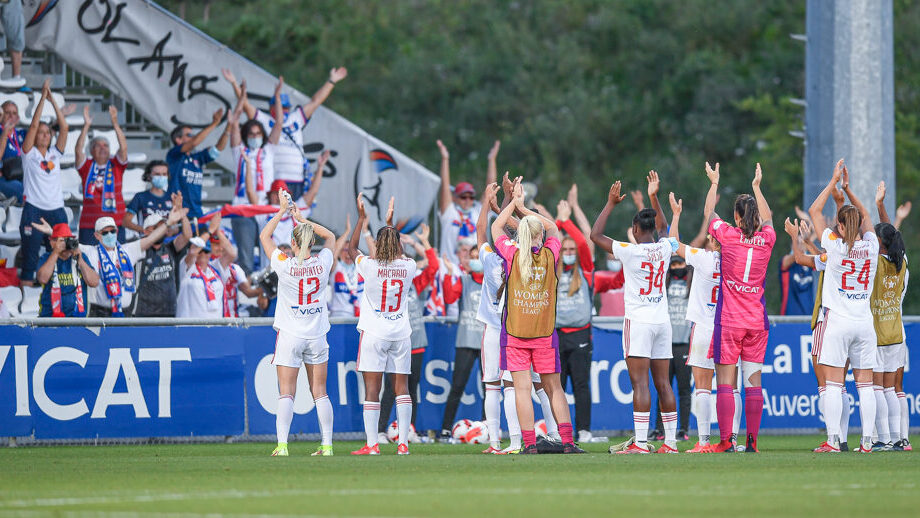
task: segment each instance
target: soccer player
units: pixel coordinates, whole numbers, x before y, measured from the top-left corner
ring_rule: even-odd
[[[712,449],[716,452],[729,452],[735,449],[731,436],[731,425],[737,408],[732,385],[737,383],[737,364],[740,357],[745,394],[745,409],[747,436],[745,452],[757,452],[757,442],[764,403],[761,385],[761,371],[768,338],[769,326],[765,305],[765,278],[776,235],[772,222],[772,214],[760,188],[762,174],[760,163],[756,165],[752,188],[754,195],[740,194],[734,202],[734,226],[730,225],[715,213],[720,175],[718,162],[714,170],[707,161],[706,173],[711,183],[704,207],[704,214],[709,214],[709,233],[719,242],[721,249],[721,266],[720,291],[715,310],[714,327],[711,354],[715,364],[717,381],[717,419],[720,431],[720,443]]]
[[[333,408],[326,391],[327,367],[329,346],[326,337],[330,327],[325,289],[333,261],[334,234],[317,223],[308,222],[300,213],[296,206],[290,206],[288,196],[282,196],[280,209],[268,222],[260,233],[260,241],[265,253],[270,259],[270,267],[278,276],[277,302],[273,327],[278,332],[272,364],[276,366],[280,394],[276,419],[277,446],[271,456],[288,456],[287,442],[293,415],[294,399],[300,364],[305,366],[321,432],[321,445],[313,456],[332,456]],[[276,227],[289,208],[296,223],[290,241],[294,257],[289,257],[278,249],[272,237]],[[310,250],[317,235],[324,240],[323,248],[317,255],[311,255]]]
[[[677,413],[669,376],[670,361],[672,357],[672,332],[664,283],[673,247],[668,237],[655,240],[655,231],[664,234],[667,225],[657,197],[660,182],[656,171],[650,171],[647,177],[649,195],[652,207],[639,210],[633,218],[632,231],[638,244],[616,241],[603,234],[609,214],[625,197],[621,193],[621,183],[617,180],[610,188],[606,205],[597,218],[591,232],[591,239],[598,246],[622,262],[625,279],[625,316],[623,332],[623,348],[633,392],[635,441],[619,453],[649,454],[647,442],[651,401],[648,376],[650,368],[658,396],[666,440],[657,453],[678,453],[676,446]]]
[[[901,410],[895,387],[898,371],[903,368],[906,355],[905,335],[902,318],[903,302],[907,287],[909,275],[903,239],[900,232],[891,224],[884,205],[885,185],[882,181],[877,188],[876,201],[880,222],[874,228],[880,242],[878,265],[871,301],[871,306],[878,346],[878,363],[873,373],[873,386],[877,404],[876,425],[878,440],[872,447],[873,451],[904,450],[904,440],[901,436]]]
[[[360,302],[360,315],[357,327],[361,333],[357,361],[357,370],[362,373],[365,386],[365,399],[363,413],[367,442],[361,449],[352,452],[353,455],[380,455],[377,430],[380,411],[379,397],[384,372],[392,374],[396,405],[398,432],[397,454],[409,455],[408,442],[412,410],[412,400],[408,388],[408,377],[411,371],[411,327],[406,299],[417,269],[415,261],[403,256],[399,231],[392,225],[395,200],[391,197],[386,218],[387,225],[377,231],[375,251],[372,258],[359,253],[355,261],[357,271],[363,278],[365,283]],[[367,218],[362,197],[359,193],[357,200],[359,219],[349,245],[353,249],[357,249],[361,229]]]
[[[703,249],[693,247],[679,242],[676,253],[686,259],[688,265],[693,268],[693,280],[690,291],[686,317],[692,324],[690,340],[690,352],[686,363],[692,368],[695,388],[693,395],[693,402],[696,410],[698,431],[698,443],[687,453],[713,453],[710,444],[711,416],[711,393],[714,370],[714,362],[708,355],[713,333],[715,313],[720,289],[720,276],[721,256],[718,242],[709,236]],[[670,193],[669,199],[672,212],[672,221],[669,231],[669,237],[679,240],[679,221],[682,210],[682,200],[676,200],[674,193]],[[704,219],[708,219],[708,214],[704,214]]]
[[[514,187],[512,202],[505,207],[493,223],[491,229],[497,252],[505,261],[506,279],[501,358],[502,368],[511,372],[516,394],[530,394],[532,389],[531,367],[541,378],[552,405],[563,445],[563,453],[584,453],[573,441],[573,432],[569,409],[560,380],[560,362],[554,325],[555,321],[556,291],[557,278],[555,272],[560,250],[559,231],[554,222],[527,209],[524,205],[523,190],[519,183]],[[522,454],[538,454],[534,427],[533,406],[527,397],[516,398],[516,408],[524,444]],[[524,214],[518,225],[516,241],[504,235],[504,229],[514,211]]]
[[[877,363],[877,340],[872,323],[870,301],[878,261],[879,243],[873,229],[869,213],[850,189],[848,171],[841,158],[837,163],[830,181],[809,209],[816,230],[821,236],[821,244],[827,254],[826,268],[822,290],[822,302],[825,322],[818,353],[818,362],[825,367],[825,416],[828,440],[814,451],[822,453],[840,452],[841,432],[839,425],[841,413],[841,390],[845,380],[847,358],[853,368],[860,404],[862,438],[858,452],[871,453],[871,437],[875,421],[876,401],[872,384],[872,371]],[[827,227],[819,217],[837,181],[841,184],[852,205],[846,205],[837,211],[837,223],[833,230]]]

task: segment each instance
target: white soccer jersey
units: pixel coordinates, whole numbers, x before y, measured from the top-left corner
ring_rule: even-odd
[[[478,321],[497,328],[501,328],[501,320],[502,306],[497,294],[502,282],[503,259],[485,242],[480,248],[479,257],[483,265],[483,274],[482,293],[476,317]]]
[[[415,261],[405,258],[396,259],[387,264],[383,264],[364,255],[359,255],[355,262],[357,271],[364,279],[364,290],[360,298],[360,314],[357,329],[385,340],[395,341],[407,338],[411,335],[408,308],[408,291],[416,273],[417,267]]]
[[[877,266],[879,247],[878,239],[873,232],[865,232],[861,239],[857,240],[849,252],[845,240],[828,228],[823,233],[821,243],[826,252],[826,268],[822,290],[822,305],[845,319],[863,321],[872,319],[870,302]]]
[[[686,261],[688,265],[693,267],[693,275],[686,316],[687,320],[710,328],[714,326],[715,310],[719,294],[721,273],[720,266],[720,253],[686,246]]]
[[[299,338],[310,339],[324,336],[330,328],[327,306],[327,293],[326,288],[333,261],[332,251],[324,247],[319,253],[310,257],[299,263],[297,257],[289,257],[278,249],[274,250],[271,257],[271,268],[278,276],[277,301],[273,328]]]
[[[637,323],[648,323],[653,324],[670,322],[666,290],[664,286],[672,250],[671,244],[667,238],[663,238],[654,243],[633,244],[628,242],[613,241],[612,252],[615,257],[622,262],[625,280],[624,287],[625,318]]]

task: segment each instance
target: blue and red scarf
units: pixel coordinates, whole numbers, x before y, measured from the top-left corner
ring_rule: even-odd
[[[113,263],[105,248],[100,243],[97,247],[99,259],[99,271],[106,289],[107,295],[111,303],[113,317],[123,317],[124,315],[121,303],[122,291],[133,293],[135,289],[135,283],[133,266],[128,255],[119,244],[115,245],[118,257],[118,264]]]
[[[114,169],[110,159],[106,164],[105,169],[103,174],[101,211],[115,213],[117,208],[116,201]],[[95,162],[93,162],[87,174],[87,178],[84,187],[84,199],[95,199],[96,191],[96,179],[100,172]]]

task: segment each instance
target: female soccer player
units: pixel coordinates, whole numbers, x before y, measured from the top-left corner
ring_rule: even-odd
[[[667,225],[657,197],[659,179],[656,171],[650,171],[647,179],[652,208],[643,208],[635,214],[631,229],[638,244],[616,241],[603,234],[609,214],[625,197],[621,193],[621,184],[618,180],[610,188],[606,205],[596,219],[590,236],[594,243],[622,262],[625,279],[625,316],[623,332],[623,347],[633,392],[635,441],[619,453],[649,454],[647,442],[651,402],[648,374],[651,368],[653,381],[658,392],[666,441],[659,449],[657,453],[677,453],[676,442],[677,415],[674,397],[669,380],[669,367],[672,356],[671,329],[664,279],[673,250],[671,242],[665,237],[655,241],[655,230],[663,235]]]
[[[696,411],[699,441],[688,453],[711,453],[710,439],[711,421],[711,390],[715,364],[708,354],[712,339],[715,314],[720,288],[720,264],[721,256],[718,243],[709,235],[704,250],[680,243],[676,253],[686,259],[688,265],[693,267],[693,281],[690,291],[686,318],[692,323],[689,355],[686,363],[691,366],[695,388],[693,400]],[[670,238],[679,239],[679,221],[682,210],[682,200],[676,200],[674,193],[670,193],[669,199],[672,212],[672,221],[669,231]],[[708,214],[704,214],[704,219],[708,219]]]
[[[817,361],[823,366],[826,380],[825,397],[825,412],[828,440],[814,451],[823,453],[840,452],[841,433],[839,425],[842,408],[840,401],[847,359],[853,368],[860,404],[862,436],[859,452],[871,452],[871,437],[875,421],[876,401],[872,385],[872,371],[877,362],[877,340],[872,323],[870,301],[878,261],[879,243],[873,229],[869,213],[850,189],[848,171],[841,158],[836,165],[831,180],[809,209],[816,231],[822,236],[821,243],[827,254],[826,268],[821,297],[824,310],[824,324]],[[834,230],[826,227],[820,216],[832,190],[839,180],[852,205],[844,205],[837,213],[837,223]]]
[[[305,366],[321,432],[321,445],[313,456],[332,456],[333,408],[326,391],[328,352],[329,348],[326,337],[330,327],[327,311],[326,287],[333,260],[334,234],[317,223],[308,222],[295,206],[290,208],[288,196],[282,196],[280,209],[268,222],[259,235],[265,255],[270,258],[271,269],[278,275],[277,303],[273,327],[278,332],[272,364],[276,366],[280,393],[276,422],[278,444],[271,456],[288,456],[287,442],[292,418],[297,379],[301,363]],[[290,240],[294,257],[289,257],[277,248],[272,237],[279,221],[288,212],[289,206],[296,223]],[[314,235],[324,239],[323,248],[316,256],[311,255],[310,249],[315,240]]]
[[[713,337],[711,349],[717,375],[717,419],[720,431],[720,443],[712,449],[717,452],[734,451],[734,446],[731,440],[731,427],[736,407],[732,387],[737,381],[737,361],[741,358],[741,368],[745,390],[745,408],[747,433],[746,452],[757,452],[757,443],[763,407],[763,395],[761,385],[761,373],[769,332],[764,293],[767,269],[776,237],[772,222],[772,214],[760,188],[762,177],[761,166],[757,164],[752,185],[754,196],[743,194],[737,197],[734,206],[734,219],[736,226],[731,226],[715,213],[719,179],[719,163],[714,170],[706,162],[706,173],[711,182],[704,208],[704,214],[709,214],[709,232],[721,245],[721,268],[720,291],[715,311]]]
[[[364,289],[360,302],[360,315],[357,327],[361,333],[357,361],[357,370],[362,373],[365,385],[364,422],[367,441],[361,449],[352,452],[353,455],[380,455],[377,432],[380,410],[379,396],[384,372],[392,373],[397,411],[398,435],[397,454],[409,455],[408,442],[412,410],[412,401],[408,388],[408,377],[411,371],[411,328],[406,297],[417,270],[416,262],[403,256],[399,231],[392,226],[394,201],[391,197],[386,219],[387,224],[378,231],[376,238],[376,248],[371,258],[360,253],[355,260],[356,270],[364,279]],[[360,232],[367,218],[361,194],[357,199],[359,219],[351,238],[349,246],[357,251]]]
[[[524,206],[523,189],[517,183],[513,195],[513,201],[504,208],[492,225],[491,230],[498,254],[504,258],[506,276],[501,359],[502,368],[511,372],[516,394],[530,394],[532,389],[531,368],[539,375],[550,399],[563,445],[563,453],[584,453],[573,443],[573,432],[569,410],[560,381],[560,365],[557,340],[554,330],[557,280],[555,270],[561,245],[558,238],[559,232],[554,222],[531,211]],[[524,443],[523,454],[536,454],[537,450],[532,403],[526,398],[520,397],[515,400]],[[517,239],[513,240],[504,235],[504,229],[515,210],[525,215],[518,224]]]
[[[877,188],[876,201],[880,222],[874,228],[880,242],[878,268],[875,279],[875,286],[870,299],[878,345],[877,354],[878,363],[873,373],[874,391],[877,405],[876,422],[878,441],[872,447],[873,451],[904,450],[901,434],[901,410],[895,387],[898,370],[903,368],[906,355],[905,335],[902,318],[903,302],[907,287],[909,274],[904,243],[900,232],[891,224],[884,205],[885,185],[882,181]]]

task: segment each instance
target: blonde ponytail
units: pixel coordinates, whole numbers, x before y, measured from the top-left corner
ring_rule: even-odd
[[[297,225],[292,232],[292,236],[299,248],[297,255],[297,263],[301,265],[308,256],[314,240],[314,228],[308,221]]]
[[[530,283],[532,276],[533,258],[532,245],[534,236],[543,230],[542,223],[536,216],[528,215],[521,219],[518,226],[517,237],[517,242],[519,251],[518,264],[522,282],[526,284]]]

